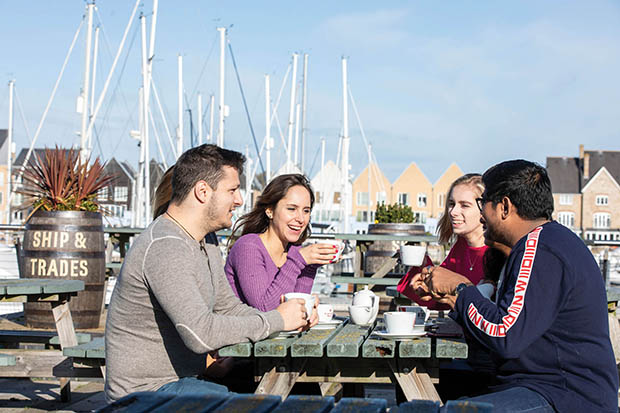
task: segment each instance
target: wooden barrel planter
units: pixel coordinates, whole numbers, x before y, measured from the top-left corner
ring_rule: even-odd
[[[26,224],[21,257],[22,278],[77,279],[84,281],[86,289],[70,300],[70,307],[75,329],[98,328],[104,295],[105,273],[105,250],[102,217],[100,213],[79,211],[37,211]],[[26,303],[25,308],[26,322],[29,326],[39,328],[56,328],[49,303]]]
[[[403,243],[399,241],[375,241],[370,246],[365,256],[365,271],[374,273],[382,266],[384,262],[395,254]],[[421,235],[425,234],[424,225],[420,224],[388,223],[382,223],[380,224],[370,224],[368,227],[368,234],[378,234],[404,236]],[[399,272],[398,267],[395,272]]]

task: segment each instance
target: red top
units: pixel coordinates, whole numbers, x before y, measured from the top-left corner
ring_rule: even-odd
[[[475,286],[484,278],[483,261],[483,256],[488,246],[476,247],[470,247],[463,237],[458,237],[457,241],[453,246],[445,260],[442,262],[441,266],[467,277]],[[405,295],[413,301],[422,306],[426,306],[430,309],[435,310],[448,310],[450,307],[446,304],[440,304],[433,300],[429,301],[422,301],[414,292],[410,285],[410,281],[413,276],[421,271],[422,268],[432,264],[431,258],[427,255],[421,267],[411,267],[407,274],[400,280],[397,289],[400,293]]]

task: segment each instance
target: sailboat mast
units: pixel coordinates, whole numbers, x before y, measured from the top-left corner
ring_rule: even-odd
[[[265,76],[265,138],[266,160],[265,185],[269,183],[271,176],[271,138],[270,134],[271,126],[270,87],[270,77],[267,73]]]
[[[302,99],[301,130],[301,159],[300,168],[303,174],[305,173],[304,169],[305,165],[305,144],[306,122],[307,93],[307,87],[308,65],[308,53],[304,54],[303,73]]]
[[[183,150],[183,59],[180,53],[177,58],[178,60],[178,116],[177,139],[177,159],[182,154]]]
[[[342,151],[342,163],[341,167],[342,171],[342,187],[341,206],[343,209],[343,232],[348,233],[350,229],[350,220],[349,218],[351,197],[349,193],[348,175],[349,177],[349,147],[350,143],[348,123],[348,96],[347,92],[348,88],[347,67],[347,58],[343,57],[342,62],[343,100],[343,128]]]
[[[226,29],[227,28],[223,27],[216,28],[220,34],[220,79],[219,102],[219,125],[217,143],[218,146],[224,148],[224,118],[226,114],[226,109],[224,99],[225,93],[225,58],[226,36]]]
[[[213,136],[214,118],[214,111],[215,97],[212,93],[210,99],[210,123],[209,130],[208,141],[210,144],[213,140]]]
[[[203,143],[203,129],[202,108],[202,97],[201,93],[198,93],[198,98],[197,96],[198,102],[197,101],[198,109],[198,145],[202,145]]]
[[[91,112],[95,105],[95,89],[96,79],[97,63],[98,55],[99,33],[100,29],[98,25],[95,29],[93,55],[92,74],[92,78],[90,96],[90,101],[88,117],[89,121],[91,116]],[[88,134],[87,144],[88,152],[92,154],[92,133]]]
[[[371,155],[372,151],[372,147],[369,143],[367,148],[368,152],[368,183],[368,193],[367,214],[367,222],[370,224],[372,220],[370,215],[371,213],[371,178],[372,162]]]
[[[7,218],[6,223],[11,224],[11,202],[12,198],[11,194],[12,166],[12,157],[13,135],[13,110],[14,88],[15,80],[10,80],[8,84],[9,88],[9,112],[8,123],[7,140],[6,144],[7,148],[7,165],[8,169],[7,174],[7,198],[6,205]]]
[[[80,155],[83,163],[89,156],[87,145],[88,145],[87,133],[89,117],[89,103],[90,81],[91,50],[92,38],[92,29],[94,2],[87,3],[87,26],[86,39],[85,56],[84,79],[81,100],[81,113],[82,117],[81,121],[80,144]]]
[[[142,70],[143,84],[142,97],[143,101],[141,109],[142,109],[142,145],[144,148],[144,180],[142,184],[144,188],[144,225],[146,225],[150,218],[150,151],[149,128],[149,75],[147,55],[146,17],[143,15],[140,16],[141,27],[142,47]]]
[[[289,170],[291,161],[292,143],[293,128],[295,112],[296,88],[297,64],[298,58],[298,54],[294,52],[293,57],[293,69],[291,81],[291,90],[290,101],[289,116],[288,127],[287,152],[287,162],[286,169],[287,173],[292,172]]]

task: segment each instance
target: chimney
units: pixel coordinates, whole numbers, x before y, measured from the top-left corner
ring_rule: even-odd
[[[584,159],[584,146],[585,145],[581,144],[579,146],[579,159],[582,160]]]
[[[583,176],[584,180],[588,180],[589,178],[589,171],[590,155],[587,153],[585,153],[583,159]]]

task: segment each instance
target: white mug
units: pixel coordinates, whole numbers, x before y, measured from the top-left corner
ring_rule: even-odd
[[[319,322],[330,322],[333,318],[334,313],[333,306],[330,304],[319,304],[317,308]]]
[[[388,312],[384,313],[384,319],[386,330],[388,334],[413,334],[414,328],[416,317],[416,312],[398,312]]]
[[[290,293],[284,294],[285,300],[286,301],[297,298],[303,299],[305,302],[305,306],[308,320],[312,314],[315,302],[315,297],[310,294],[292,292],[294,293]]]
[[[422,266],[426,252],[426,247],[417,245],[402,245],[400,248],[400,253],[401,263],[408,266]]]

